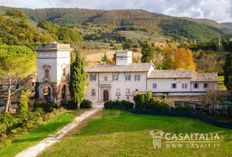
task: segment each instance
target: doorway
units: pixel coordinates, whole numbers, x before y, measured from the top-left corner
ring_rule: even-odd
[[[62,100],[65,101],[66,99],[66,85],[63,85],[62,90]]]
[[[109,94],[108,90],[104,90],[103,93],[103,100],[104,102],[109,101]]]

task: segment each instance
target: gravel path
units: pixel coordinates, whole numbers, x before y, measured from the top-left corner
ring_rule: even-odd
[[[16,155],[15,157],[35,157],[40,153],[50,146],[56,143],[61,140],[61,138],[68,134],[68,132],[75,128],[76,127],[83,121],[87,119],[91,116],[97,113],[102,110],[102,107],[96,107],[92,109],[92,110],[84,112],[84,113],[77,117],[76,117],[74,121],[68,124],[61,129],[59,131],[45,139],[41,141],[36,145],[28,148],[21,152]]]

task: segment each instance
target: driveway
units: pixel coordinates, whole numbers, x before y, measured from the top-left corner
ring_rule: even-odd
[[[27,149],[17,154],[15,157],[36,157],[36,156],[47,148],[61,140],[61,138],[68,134],[71,130],[80,125],[81,122],[87,119],[93,115],[101,111],[103,107],[101,106],[97,106],[99,107],[94,107],[94,108],[90,110],[85,112],[79,116],[75,118],[76,119],[72,122],[68,124],[61,129],[59,131],[45,139],[39,142],[37,145],[30,147]]]

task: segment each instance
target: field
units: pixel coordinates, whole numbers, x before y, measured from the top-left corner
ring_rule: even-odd
[[[71,134],[67,136],[60,142],[48,149],[39,156],[42,157],[62,157],[66,156],[73,157],[82,157],[86,156],[90,157],[127,156],[153,157],[155,156],[166,157],[170,156],[175,157],[183,156],[198,157],[202,156],[207,157],[224,157],[232,156],[232,130],[229,130],[209,125],[199,120],[195,119],[177,117],[161,116],[137,115],[121,111],[111,110],[104,110],[102,113],[94,117],[79,128],[76,128]],[[201,148],[197,149],[183,148],[169,148],[154,149],[152,143],[152,139],[149,133],[151,129],[157,131],[161,130],[165,132],[178,133],[218,133],[221,139],[220,144],[220,148]]]
[[[77,111],[64,111],[60,113],[59,113],[47,121],[41,124],[37,127],[33,129],[27,133],[19,137],[11,143],[6,146],[2,147],[0,147],[0,157],[12,157],[16,155],[19,152],[29,147],[30,146],[37,144],[40,141],[45,138],[50,134],[54,133],[55,132],[60,128],[69,123],[78,115],[84,111],[85,110],[79,110]]]
[[[115,54],[116,50],[100,49],[101,50],[95,49],[93,50],[83,50],[82,49],[81,54],[84,60],[87,65],[91,65],[96,64],[101,62],[102,57],[103,57],[105,53],[109,59],[112,59],[114,54]],[[142,57],[141,56],[141,53],[137,52],[136,51],[133,55],[133,57],[138,58]]]

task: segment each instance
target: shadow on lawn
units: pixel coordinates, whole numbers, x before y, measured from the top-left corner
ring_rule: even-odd
[[[115,115],[113,111],[105,111],[108,113],[103,113],[102,117],[95,119],[91,119],[88,124],[75,133],[73,134],[76,136],[80,136],[103,135],[115,133],[140,131],[147,130],[147,131],[155,129],[158,130],[171,131],[177,133],[186,133],[197,132],[201,133],[212,132],[220,132],[220,134],[227,134],[229,130],[232,134],[232,130],[222,128],[211,125],[204,122],[198,119],[174,116],[156,115],[136,114],[125,112],[119,113],[117,110]]]
[[[11,143],[19,143],[30,142],[43,140],[44,138],[49,137],[50,134],[54,134],[57,130],[63,126],[64,126],[68,123],[62,122],[55,122],[57,123],[47,124],[43,125],[37,128],[33,129],[27,134],[21,137],[21,138],[16,139]]]

